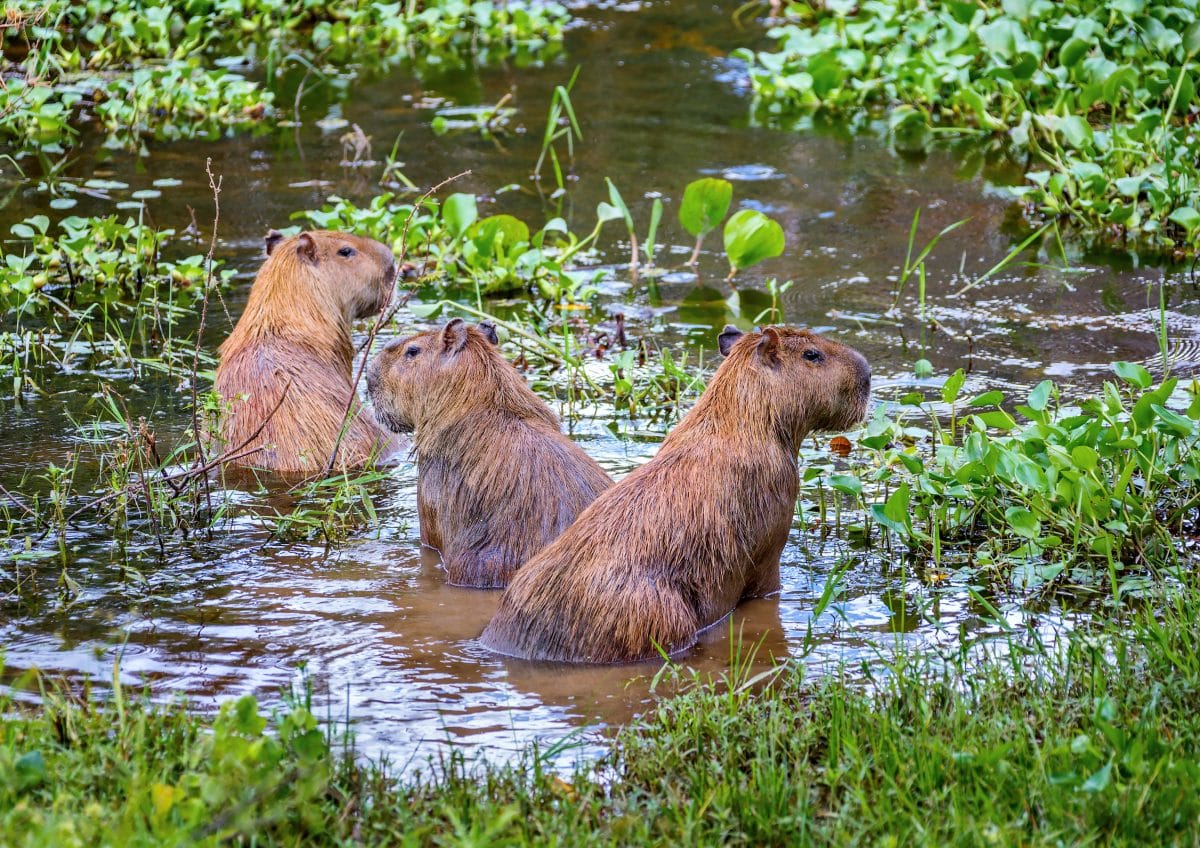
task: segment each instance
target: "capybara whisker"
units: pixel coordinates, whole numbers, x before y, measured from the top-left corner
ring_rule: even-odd
[[[361,466],[395,446],[357,401],[352,384],[352,321],[380,313],[391,298],[396,270],[391,249],[376,241],[340,232],[310,231],[288,238],[273,230],[266,238],[267,257],[254,282],[245,311],[221,347],[215,387],[222,403],[219,430],[224,445],[254,448],[229,461],[285,473],[320,474],[345,424],[347,428],[339,449],[339,463],[347,468]]]
[[[599,466],[562,433],[553,411],[529,389],[519,372],[499,354],[496,326],[486,320],[473,327],[456,318],[440,330],[416,334],[388,344],[368,367],[367,388],[379,422],[394,432],[412,433],[418,468],[418,511],[422,543],[440,550],[451,584],[496,589],[506,585],[514,572],[563,530],[612,481]]]
[[[692,646],[699,631],[726,616],[741,599],[770,595],[780,589],[779,559],[790,529],[799,485],[797,454],[803,436],[814,430],[843,430],[863,420],[869,398],[870,370],[865,359],[851,348],[809,332],[776,326],[745,334],[730,325],[717,338],[725,359],[693,410],[676,426],[653,459],[597,498],[563,533],[515,574],[482,638],[483,644],[499,653],[532,659],[588,663],[628,662],[655,658],[659,647],[671,654]]]

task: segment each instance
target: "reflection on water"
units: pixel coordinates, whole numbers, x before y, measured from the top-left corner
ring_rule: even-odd
[[[986,187],[1010,178],[1009,166],[947,149],[921,158],[900,158],[879,140],[825,127],[795,134],[747,126],[747,100],[731,49],[761,42],[761,30],[732,27],[728,10],[691,0],[628,7],[593,6],[569,36],[566,60],[544,69],[455,72],[422,83],[404,72],[362,81],[340,111],[386,150],[399,135],[405,173],[423,186],[469,168],[454,190],[480,193],[485,212],[510,212],[536,225],[561,212],[577,231],[588,231],[611,176],[642,223],[657,192],[666,204],[660,259],[669,273],[633,286],[619,264],[611,268],[599,309],[625,312],[630,336],[711,351],[716,330],[728,320],[754,318],[772,305],[763,283],[771,277],[796,281],[781,302],[787,321],[828,330],[866,353],[882,386],[909,386],[912,361],[924,355],[940,374],[969,366],[968,389],[1021,389],[1051,374],[1078,388],[1095,387],[1112,359],[1154,360],[1159,286],[1164,280],[1173,349],[1185,367],[1197,360],[1200,321],[1193,290],[1176,278],[1118,257],[1071,256],[1071,271],[1054,252],[995,275],[962,297],[952,296],[1004,257],[1020,237],[1007,202]],[[248,691],[272,701],[306,667],[333,716],[352,715],[367,751],[387,751],[392,762],[422,762],[449,739],[501,759],[536,739],[548,744],[586,725],[585,751],[598,743],[594,730],[645,711],[656,666],[567,668],[497,658],[474,643],[498,600],[496,593],[453,588],[417,544],[413,468],[405,464],[376,495],[380,527],[365,529],[339,550],[273,543],[247,518],[158,559],[144,551],[130,571],[105,527],[81,527],[66,542],[78,596],[64,607],[54,593],[61,567],[55,558],[16,564],[3,581],[37,587],[36,598],[0,597],[0,644],[7,646],[7,671],[35,667],[106,679],[117,656],[126,682],[150,681],[157,696],[186,693],[203,707]],[[944,586],[935,594],[884,550],[865,553],[797,526],[783,556],[781,597],[748,603],[710,630],[683,662],[706,673],[726,669],[735,642],[760,644],[758,662],[803,653],[814,673],[842,663],[877,662],[898,641],[916,647],[950,646],[993,631],[964,586]],[[320,89],[304,100],[302,129],[204,144],[157,145],[144,163],[88,150],[66,169],[66,178],[113,177],[135,190],[168,175],[183,183],[146,207],[148,221],[180,231],[211,208],[203,159],[224,176],[220,256],[244,273],[228,307],[237,316],[266,230],[336,194],[364,201],[379,190],[376,171],[340,167],[340,141],[315,125],[331,107]],[[98,373],[82,352],[70,372],[45,369],[39,394],[8,398],[0,480],[17,489],[28,466],[66,461],[80,435],[74,423],[94,416],[97,378],[109,379],[167,437],[188,427],[187,399],[174,376]],[[679,267],[692,244],[673,220],[683,186],[706,173],[735,181],[735,202],[765,210],[782,222],[790,245],[785,254],[725,285],[718,233],[711,236],[697,273]],[[578,64],[583,68],[572,98],[585,131],[569,191],[560,208],[540,196],[530,177],[551,92]],[[611,408],[570,421],[575,438],[618,476],[653,455],[656,429],[642,421],[623,439],[610,432]],[[440,139],[430,131],[431,103],[493,104],[510,91],[519,132],[497,144],[465,134]],[[957,219],[971,220],[942,241],[929,262],[925,314],[921,316],[913,281],[890,314],[913,213],[921,209],[920,243]],[[0,211],[0,228],[45,209],[49,197],[29,182]],[[849,559],[835,602],[818,620],[811,613],[838,564]],[[77,214],[108,214],[127,191],[81,196]],[[205,339],[213,350],[228,327],[218,311]],[[1027,615],[1005,599],[993,599],[1015,626]],[[609,240],[608,261],[618,263],[628,249]]]

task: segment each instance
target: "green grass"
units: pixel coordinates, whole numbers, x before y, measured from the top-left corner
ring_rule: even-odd
[[[987,659],[979,646],[942,657],[900,653],[864,666],[810,679],[789,668],[767,690],[739,670],[721,685],[700,685],[661,704],[648,718],[618,733],[604,762],[573,775],[554,775],[534,749],[516,767],[468,767],[453,754],[425,777],[399,784],[384,764],[356,761],[344,739],[320,725],[300,698],[267,722],[251,697],[225,704],[215,720],[132,697],[73,700],[50,691],[36,711],[0,703],[6,719],[0,726],[0,845],[154,845],[239,843],[261,845],[910,844],[1194,844],[1200,833],[1200,658],[1200,591],[1190,588],[1158,598],[1157,611],[1127,609],[1045,651],[1023,636],[1010,639]]]

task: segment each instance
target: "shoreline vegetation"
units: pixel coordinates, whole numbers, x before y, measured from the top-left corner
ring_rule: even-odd
[[[748,63],[757,119],[783,127],[818,112],[856,123],[882,113],[892,142],[899,151],[920,152],[940,138],[971,136],[1026,165],[1023,183],[1011,189],[1032,221],[1062,220],[1087,241],[1182,256],[1194,255],[1200,231],[1200,135],[1196,132],[1200,5],[1196,0],[1122,0],[1108,4],[1085,0],[989,0],[982,2],[903,0],[826,0],[785,3],[783,21],[768,32],[778,49],[738,53]]]
[[[751,677],[736,656],[729,674],[714,684],[668,670],[686,688],[616,734],[601,760],[564,773],[547,765],[552,752],[527,749],[515,765],[470,764],[454,751],[412,778],[398,781],[390,763],[357,758],[346,728],[318,722],[306,693],[294,694],[268,718],[250,695],[224,703],[215,717],[200,717],[183,703],[157,704],[119,688],[100,698],[68,694],[25,674],[24,684],[42,692],[40,709],[0,699],[0,834],[8,846],[223,844],[290,845],[637,845],[974,844],[1176,844],[1193,842],[1200,826],[1200,653],[1200,592],[1194,579],[1155,596],[1156,612],[1144,606],[1060,635],[1049,648],[1033,631],[958,647],[940,655],[881,649],[877,661],[807,679],[797,662]]]

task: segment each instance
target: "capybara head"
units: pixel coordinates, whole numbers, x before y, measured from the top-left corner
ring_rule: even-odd
[[[746,334],[728,324],[718,337],[719,349],[726,359],[720,371],[736,368],[743,388],[771,398],[770,407],[778,424],[799,438],[811,431],[840,431],[856,425],[865,417],[870,391],[870,368],[865,358],[853,348],[805,330],[782,326],[773,326]]]
[[[546,419],[557,428],[557,422],[545,407],[536,403],[520,376],[500,355],[495,325],[485,321],[473,326],[456,317],[439,330],[423,332],[389,343],[370,364],[367,374],[367,388],[379,421],[394,432],[413,432],[436,422],[447,422],[473,409],[506,407],[522,416]]]
[[[340,311],[347,320],[366,318],[383,310],[391,300],[397,272],[394,256],[387,246],[375,240],[342,232],[314,230],[287,237],[272,229],[265,238],[267,259],[259,275],[260,279],[289,280],[293,298],[298,285],[309,287],[314,298]]]

